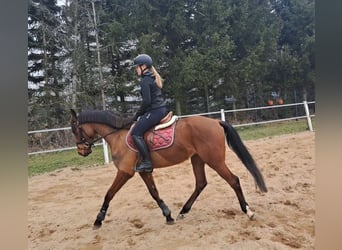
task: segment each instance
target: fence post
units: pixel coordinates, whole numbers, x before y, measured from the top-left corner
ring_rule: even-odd
[[[221,120],[224,121],[225,121],[225,118],[224,109],[222,109],[220,110],[221,114]]]
[[[314,131],[313,130],[311,119],[309,110],[307,101],[303,101],[305,111],[307,119],[307,123],[310,131]]]
[[[109,162],[108,149],[106,141],[103,139],[102,138],[103,148],[104,156],[105,164],[109,164]]]

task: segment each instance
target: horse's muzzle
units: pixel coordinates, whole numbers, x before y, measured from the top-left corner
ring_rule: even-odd
[[[84,157],[88,156],[91,152],[92,151],[88,152],[78,152],[78,154]]]
[[[78,154],[85,157],[92,153],[92,151],[91,147],[77,147],[77,150]]]

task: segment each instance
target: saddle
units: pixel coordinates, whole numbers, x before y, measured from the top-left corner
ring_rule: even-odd
[[[179,117],[175,115],[174,116],[172,111],[170,111],[159,123],[159,124],[154,127],[155,132],[157,130],[159,130],[165,128],[173,124],[178,118]]]
[[[160,123],[144,134],[144,138],[148,147],[150,151],[155,151],[160,149],[164,149],[169,147],[173,144],[176,122],[178,120],[178,116],[174,115],[171,110],[160,122]],[[132,150],[138,152],[134,143],[131,135],[131,131],[134,126],[134,123],[127,134],[126,139],[126,145]]]

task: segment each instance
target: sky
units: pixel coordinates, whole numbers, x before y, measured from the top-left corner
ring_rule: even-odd
[[[60,5],[65,5],[66,0],[57,0],[57,5],[62,6]]]

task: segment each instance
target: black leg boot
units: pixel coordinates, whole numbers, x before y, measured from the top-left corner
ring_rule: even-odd
[[[133,135],[132,138],[140,154],[142,159],[139,166],[136,166],[135,169],[136,172],[151,172],[153,171],[153,167],[151,162],[149,152],[146,144],[143,137]]]

